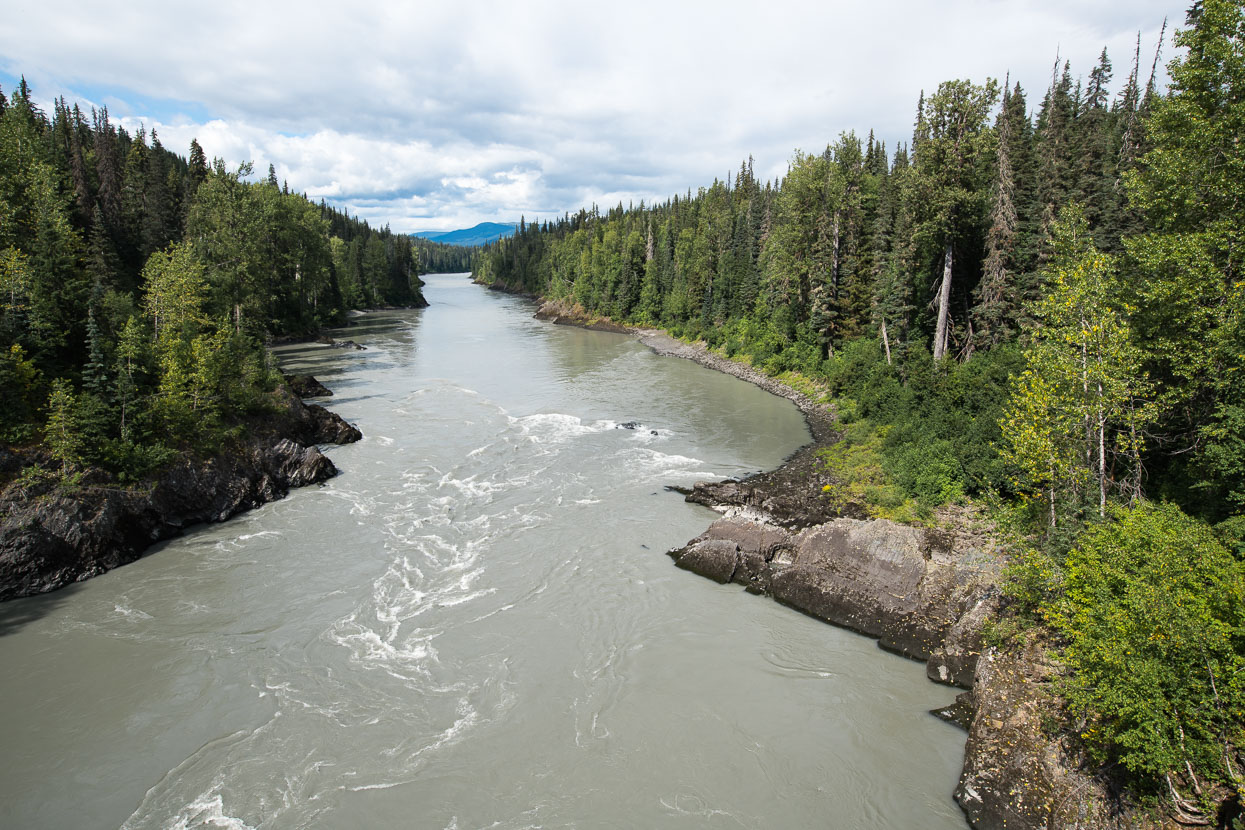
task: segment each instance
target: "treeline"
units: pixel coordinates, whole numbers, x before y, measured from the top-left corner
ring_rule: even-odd
[[[421,266],[421,273],[462,273],[470,271],[472,259],[475,252],[473,247],[441,243],[419,237],[411,236],[411,243],[418,253]]]
[[[1232,516],[1245,502],[1239,475],[1245,456],[1225,439],[1236,416],[1227,381],[1241,361],[1231,350],[1233,271],[1222,271],[1214,294],[1177,279],[1173,251],[1157,259],[1152,236],[1182,212],[1210,222],[1207,205],[1182,203],[1154,181],[1174,142],[1194,140],[1159,128],[1153,109],[1179,107],[1186,97],[1161,95],[1137,52],[1119,92],[1112,97],[1113,66],[1105,50],[1084,80],[1064,62],[1034,109],[1021,86],[948,81],[918,101],[912,144],[890,149],[876,139],[846,132],[820,154],[797,154],[782,180],[762,183],[747,160],[731,180],[656,205],[583,211],[552,222],[521,224],[517,235],[488,246],[472,264],[477,280],[578,303],[589,312],[632,323],[659,325],[749,359],[775,373],[791,369],[846,385],[844,352],[872,352],[901,385],[930,357],[947,376],[977,362],[1018,366],[1019,348],[1038,327],[1041,303],[1059,267],[1073,267],[1055,232],[1061,213],[1074,204],[1077,254],[1092,250],[1110,257],[1110,301],[1143,330],[1135,338],[1146,350],[1144,371],[1164,402],[1162,416],[1147,425],[1143,462],[1148,493],[1169,495],[1214,521]],[[963,479],[969,491],[1015,489],[1001,463],[988,475]],[[1182,302],[1224,309],[1189,320],[1153,293],[1159,284]],[[1187,159],[1189,187],[1202,187],[1216,156],[1207,148],[1207,160]],[[1106,456],[1117,484],[1129,466]],[[1222,137],[1221,153],[1236,154],[1235,146]]]
[[[996,441],[1005,387],[968,408],[941,398],[944,387],[981,386],[984,378],[1017,370],[1020,333],[1033,327],[1031,306],[1040,296],[1054,251],[1053,232],[1060,210],[1073,201],[1081,205],[1099,249],[1117,253],[1140,219],[1128,205],[1124,180],[1146,150],[1145,120],[1157,97],[1153,79],[1142,82],[1139,46],[1120,92],[1111,97],[1112,63],[1104,50],[1086,83],[1064,62],[1034,109],[1021,86],[949,81],[918,101],[912,142],[896,148],[849,131],[818,154],[797,153],[783,179],[758,181],[750,158],[730,180],[657,205],[587,211],[549,223],[522,225],[515,237],[490,246],[474,263],[477,279],[579,304],[587,311],[634,323],[659,325],[750,360],[776,374],[790,369],[833,382],[839,395],[854,398],[869,418],[891,424],[910,421],[913,408],[922,408],[919,428],[904,422],[887,443],[892,475],[908,482],[907,492],[935,505],[953,494],[1011,487],[1002,459],[986,448]]]
[[[664,325],[693,335],[708,334],[735,320],[764,321],[775,353],[790,352],[778,362],[812,368],[854,338],[868,334],[896,357],[915,343],[965,359],[975,351],[1016,338],[1026,300],[1036,297],[1057,211],[1074,199],[1084,205],[1100,247],[1114,252],[1138,220],[1127,209],[1122,178],[1145,149],[1141,124],[1155,96],[1154,81],[1139,84],[1138,51],[1123,90],[1111,100],[1112,64],[1104,50],[1087,83],[1074,79],[1066,62],[1033,113],[1019,84],[1001,91],[997,83],[946,82],[918,103],[913,141],[890,151],[870,133],[866,140],[849,131],[819,154],[796,154],[784,179],[762,182],[755,177],[751,158],[729,179],[658,205],[583,211],[556,221],[521,226],[517,236],[494,244],[474,263],[479,278],[553,297],[568,297],[616,318]]]
[[[45,438],[62,472],[88,463],[135,476],[182,446],[209,446],[237,415],[263,406],[276,379],[261,344],[275,336],[307,333],[342,321],[349,308],[422,305],[419,251],[407,236],[371,226],[323,204],[316,205],[278,182],[271,166],[267,178],[251,183],[249,164],[230,171],[220,159],[210,163],[195,140],[186,159],[164,148],[155,131],[130,133],[112,122],[106,109],[87,113],[58,99],[50,116],[35,106],[24,80],[10,95],[0,98],[0,441],[21,444]]]
[[[1175,42],[1187,52],[1170,64],[1171,88],[1161,92],[1138,50],[1114,95],[1113,66],[1105,50],[1086,77],[1061,64],[1035,107],[1016,83],[948,81],[918,101],[912,142],[896,148],[848,132],[818,154],[797,153],[783,179],[759,182],[749,159],[733,178],[659,204],[587,211],[530,226],[480,252],[472,266],[477,279],[579,305],[589,314],[668,328],[776,373],[795,372],[820,382],[836,397],[846,437],[826,458],[848,495],[876,515],[910,515],[971,494],[1000,499],[1037,545],[1012,587],[1015,608],[1058,631],[1071,672],[1067,701],[1079,740],[1170,800],[1183,819],[1203,817],[1215,781],[1241,788],[1245,681],[1245,149],[1245,20],[1239,0],[1198,0]]]

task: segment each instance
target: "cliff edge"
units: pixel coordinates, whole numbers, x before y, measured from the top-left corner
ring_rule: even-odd
[[[250,424],[247,434],[207,458],[184,455],[144,484],[123,488],[110,483],[99,471],[87,471],[79,484],[69,489],[47,481],[33,485],[14,480],[0,494],[0,601],[47,592],[89,578],[138,559],[148,547],[199,523],[218,522],[284,496],[293,488],[321,482],[337,474],[335,465],[317,449],[316,444],[345,444],[361,439],[360,431],[321,406],[304,404],[289,388],[278,389],[278,411]]]

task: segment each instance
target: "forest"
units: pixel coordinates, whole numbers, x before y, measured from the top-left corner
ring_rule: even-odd
[[[132,135],[112,122],[106,109],[85,112],[58,99],[50,117],[36,106],[24,80],[7,96],[0,92],[0,440],[10,447],[44,444],[54,469],[30,468],[26,474],[71,477],[89,465],[128,481],[150,473],[180,450],[212,451],[239,415],[264,409],[279,378],[263,346],[277,337],[305,336],[343,322],[347,309],[424,305],[419,276],[430,268],[466,268],[468,252],[370,226],[322,202],[317,205],[278,181],[271,165],[266,177],[254,177],[250,164],[229,170],[220,159],[209,162],[196,140],[184,158],[164,148],[156,132],[139,127]]]
[[[472,265],[477,281],[561,302],[587,316],[662,328],[827,396],[837,410],[843,437],[823,458],[838,481],[825,495],[877,516],[932,523],[940,506],[970,500],[986,506],[1016,541],[1001,637],[1047,636],[1070,670],[1062,691],[1066,729],[1095,758],[1190,821],[1202,822],[1212,788],[1242,793],[1245,738],[1245,190],[1245,20],[1240,1],[1198,0],[1177,34],[1167,89],[1157,88],[1160,53],[1144,61],[1140,40],[1120,84],[1106,50],[1084,76],[1057,59],[1049,85],[1037,99],[1009,80],[950,80],[919,96],[911,142],[889,148],[871,134],[843,133],[821,152],[796,154],[779,181],[759,181],[748,158],[731,178],[657,204],[584,210],[549,222],[521,223],[517,234],[479,251]]]

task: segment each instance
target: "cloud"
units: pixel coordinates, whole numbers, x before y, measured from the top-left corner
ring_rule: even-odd
[[[11,78],[24,72],[38,95],[105,104],[130,127],[141,121],[158,129],[165,145],[183,151],[195,135],[210,155],[273,167],[293,187],[400,230],[465,226],[480,221],[555,216],[587,205],[665,198],[729,174],[751,153],[761,175],[780,176],[795,148],[818,151],[844,130],[874,131],[892,147],[909,136],[918,94],[949,78],[1012,75],[1038,104],[1057,54],[1072,61],[1074,74],[1086,75],[1105,45],[1115,62],[1117,82],[1126,76],[1139,30],[1147,69],[1162,17],[1182,23],[1184,7],[1154,0],[1122,4],[1087,4],[1072,0],[896,0],[888,4],[773,2],[484,3],[466,7],[440,1],[415,4],[368,3],[349,9],[328,2],[176,4],[136,0],[120,8],[50,0],[0,21],[0,69]]]

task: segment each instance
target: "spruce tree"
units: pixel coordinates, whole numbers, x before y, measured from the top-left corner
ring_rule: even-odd
[[[208,166],[205,154],[197,139],[192,138],[188,160],[188,167],[185,179],[185,189],[182,197],[183,213],[183,221],[189,212],[194,198],[199,187],[208,176]]]
[[[986,346],[994,346],[1010,338],[1014,332],[1016,292],[1014,259],[1018,218],[1015,203],[1015,183],[1011,160],[1012,131],[1015,125],[1014,110],[1016,104],[1009,90],[1005,91],[1002,109],[996,122],[997,145],[995,178],[982,279],[975,292],[976,302],[972,313],[976,336]]]
[[[1245,231],[1245,149],[1240,126],[1245,122],[1245,9],[1233,0],[1204,0],[1190,17],[1192,27],[1179,33],[1176,42],[1187,51],[1170,64],[1170,94],[1154,99],[1146,137],[1152,148],[1126,176],[1131,203],[1143,215],[1149,231],[1124,240],[1137,275],[1123,284],[1127,301],[1137,309],[1131,319],[1147,352],[1150,372],[1166,386],[1161,437],[1171,456],[1154,458],[1154,466],[1165,465],[1183,485],[1198,488],[1197,503],[1203,514],[1217,519],[1245,511],[1245,420],[1240,378],[1245,377]],[[1193,450],[1192,464],[1184,461]]]
[[[956,246],[967,242],[972,227],[981,221],[994,141],[993,132],[986,126],[986,118],[997,96],[997,83],[991,79],[981,87],[966,81],[944,82],[925,104],[914,141],[912,177],[912,195],[919,219],[915,232],[920,239],[941,248],[941,277],[933,294],[937,314],[932,351],[937,361],[948,353],[952,335],[951,304]]]
[[[148,183],[149,148],[146,143],[145,129],[140,128],[130,145],[125,162],[121,191],[121,222],[118,239],[118,249],[127,267],[137,270],[150,252],[146,251],[143,243]]]
[[[144,178],[143,207],[140,232],[142,254],[144,259],[152,253],[166,247],[174,236],[176,229],[174,214],[173,196],[170,192],[170,172],[167,155],[154,128],[151,133],[151,146],[147,154]]]
[[[121,240],[122,215],[122,190],[124,174],[116,130],[109,121],[107,107],[93,112],[94,124],[93,139],[97,178],[99,183],[97,199],[102,211],[105,225],[115,245]]]

